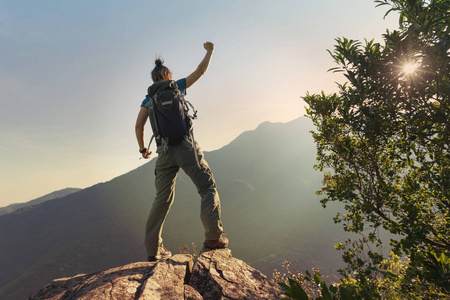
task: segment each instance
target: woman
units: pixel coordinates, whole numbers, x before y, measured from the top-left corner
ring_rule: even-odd
[[[228,246],[228,239],[224,236],[221,218],[220,202],[213,175],[198,145],[192,146],[195,141],[184,140],[180,143],[175,145],[169,145],[167,151],[162,151],[162,146],[158,145],[157,150],[158,156],[155,166],[155,176],[156,196],[149,215],[146,226],[145,244],[149,262],[170,257],[172,253],[163,246],[161,235],[164,222],[175,196],[175,184],[177,175],[180,168],[189,176],[196,186],[201,198],[201,220],[205,229],[205,239],[204,246],[209,249],[224,248]],[[176,81],[179,90],[186,96],[186,89],[192,86],[207,70],[214,50],[214,43],[207,42],[203,45],[206,51],[205,56],[194,72],[187,77]],[[150,98],[146,97],[141,106],[136,123],[135,130],[140,152],[145,159],[150,158],[152,152],[145,147],[145,137],[144,126],[148,118],[148,111],[146,105]],[[157,59],[151,75],[154,83],[173,79],[169,69],[163,65],[163,61]],[[197,159],[194,151],[197,151]]]

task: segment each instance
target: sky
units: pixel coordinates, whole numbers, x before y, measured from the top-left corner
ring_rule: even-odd
[[[337,37],[382,41],[382,34],[399,26],[394,14],[383,18],[387,7],[377,7],[373,0],[279,0],[176,1],[60,0],[0,0],[0,207],[15,203],[25,202],[66,187],[84,188],[113,179],[146,163],[140,156],[134,130],[135,121],[142,101],[151,82],[150,74],[156,57],[162,57],[176,80],[185,77],[195,70],[205,54],[203,43],[210,40],[216,46],[209,69],[203,77],[189,89],[186,97],[198,111],[198,119],[194,124],[195,136],[204,152],[222,148],[244,131],[255,129],[261,122],[286,122],[305,115],[305,104],[301,99],[306,93],[333,92],[337,90],[335,82],[343,82],[342,75],[327,72],[334,64],[326,49],[332,50]],[[146,125],[147,142],[152,130]]]

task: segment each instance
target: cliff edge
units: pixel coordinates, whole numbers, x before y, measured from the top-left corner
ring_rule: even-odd
[[[52,300],[63,299],[68,300],[73,299],[82,300],[87,299],[105,300],[115,299],[119,300],[182,299],[280,299],[281,290],[276,283],[270,280],[260,272],[240,260],[233,258],[229,249],[220,249],[211,251],[202,252],[196,257],[186,254],[173,255],[170,259],[156,262],[138,262],[96,273],[79,275],[69,278],[56,279],[33,295],[29,300],[47,299]]]

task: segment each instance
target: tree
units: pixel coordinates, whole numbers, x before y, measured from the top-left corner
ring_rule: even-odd
[[[307,115],[317,127],[313,135],[317,148],[317,170],[325,171],[323,188],[318,193],[325,196],[321,201],[324,207],[331,201],[344,202],[346,213],[335,216],[335,222],[342,223],[346,231],[363,234],[363,238],[336,245],[345,251],[343,257],[348,267],[340,272],[344,274],[356,273],[362,284],[369,284],[368,279],[379,269],[382,259],[381,255],[371,250],[367,251],[368,260],[361,259],[360,255],[367,245],[382,243],[377,234],[380,227],[399,237],[391,241],[394,253],[406,255],[409,259],[408,274],[426,284],[438,286],[450,292],[450,264],[446,263],[450,254],[450,73],[450,0],[381,0],[375,1],[379,6],[390,5],[387,13],[399,12],[399,29],[385,34],[383,38],[384,44],[376,43],[372,40],[362,42],[338,37],[334,50],[329,51],[337,66],[330,70],[343,73],[348,82],[338,84],[339,92],[332,94],[307,94],[303,98],[308,105]]]

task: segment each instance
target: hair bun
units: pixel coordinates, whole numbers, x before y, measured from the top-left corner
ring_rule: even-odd
[[[161,67],[163,65],[164,61],[160,59],[156,59],[155,61],[155,65],[158,67]]]

